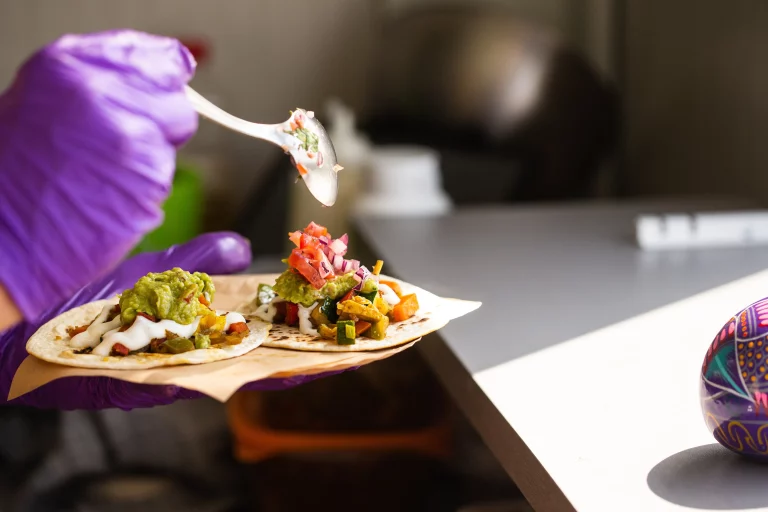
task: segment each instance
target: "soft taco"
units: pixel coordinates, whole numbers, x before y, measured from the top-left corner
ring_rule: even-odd
[[[148,274],[140,278],[132,288],[113,298],[89,303],[73,309],[47,322],[28,341],[26,346],[28,353],[46,361],[69,366],[111,369],[138,369],[187,364],[198,364],[233,358],[249,352],[262,344],[268,335],[270,324],[256,319],[248,320],[240,313],[232,311],[217,311],[212,306],[215,290],[211,277],[204,273],[190,273],[177,267],[164,272]]]
[[[348,238],[346,234],[336,239],[332,238],[326,228],[312,222],[305,229],[288,234],[295,247],[285,262],[288,268],[272,283],[262,283],[254,300],[240,309],[274,325],[264,346],[309,351],[353,351],[376,350],[397,346],[416,339],[445,325],[448,319],[435,308],[438,297],[416,287],[379,275],[384,262],[378,261],[370,271],[357,260],[346,258]]]

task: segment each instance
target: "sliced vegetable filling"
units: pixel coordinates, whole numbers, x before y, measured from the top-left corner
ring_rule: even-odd
[[[397,282],[378,279],[384,262],[377,261],[371,272],[357,260],[345,259],[348,241],[347,234],[333,240],[326,228],[312,222],[303,230],[289,233],[289,238],[295,247],[285,262],[288,268],[278,277],[274,286],[260,283],[255,301],[257,316],[263,320],[298,327],[302,334],[335,341],[340,345],[353,345],[358,338],[383,340],[390,324],[407,320],[415,315],[419,308],[415,293],[405,296]]]

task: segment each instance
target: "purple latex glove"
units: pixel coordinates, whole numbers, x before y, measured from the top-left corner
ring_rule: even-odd
[[[78,289],[113,268],[142,237],[162,221],[161,204],[169,193],[175,166],[175,150],[195,133],[198,117],[184,95],[184,87],[193,75],[195,62],[188,50],[176,40],[130,31],[113,31],[102,33],[64,36],[41,50],[24,63],[11,87],[0,98],[0,280],[26,319],[34,319],[46,308],[67,298]]]
[[[189,242],[161,252],[140,254],[126,261],[109,275],[81,289],[69,300],[45,312],[39,320],[33,323],[22,323],[0,335],[0,403],[4,403],[14,374],[27,355],[25,348],[26,341],[39,327],[50,319],[70,309],[89,302],[106,298],[133,286],[137,279],[149,272],[160,272],[177,266],[191,272],[200,271],[212,274],[229,274],[244,270],[251,262],[251,252],[247,240],[234,233],[211,233],[200,236]],[[131,383],[102,377],[94,378],[73,377],[53,381],[8,403],[15,405],[28,405],[42,408],[73,409],[95,409],[116,407],[126,410],[169,404],[176,400],[200,397],[200,393],[175,386],[162,386]],[[301,376],[288,379],[267,379],[246,385],[243,389],[256,390],[277,390],[291,387],[340,372],[332,372],[308,376]]]

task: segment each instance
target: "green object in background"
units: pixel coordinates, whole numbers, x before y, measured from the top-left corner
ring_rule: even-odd
[[[200,174],[194,166],[184,162],[178,162],[170,194],[163,205],[164,221],[158,228],[146,235],[142,241],[134,248],[133,254],[163,250],[173,245],[183,243],[190,240],[200,234],[203,215],[203,195]]]

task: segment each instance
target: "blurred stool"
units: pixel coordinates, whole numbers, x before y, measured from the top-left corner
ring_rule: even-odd
[[[403,452],[410,452],[447,460],[451,455],[452,427],[447,407],[431,426],[398,432],[343,432],[279,430],[269,427],[265,421],[261,394],[257,392],[241,392],[234,395],[228,404],[228,415],[234,441],[234,455],[242,463],[256,463],[281,454],[304,452]]]
[[[234,458],[242,464],[250,494],[262,512],[299,512],[310,507],[314,510],[385,512],[456,511],[459,489],[452,465],[454,450],[454,410],[439,384],[413,350],[405,352],[361,369],[314,381],[292,389],[274,392],[240,392],[227,403]]]

